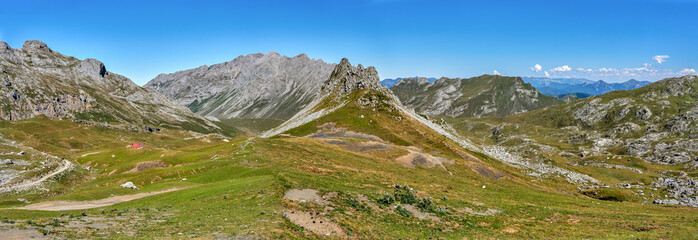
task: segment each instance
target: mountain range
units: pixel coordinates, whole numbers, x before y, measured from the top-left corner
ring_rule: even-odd
[[[530,83],[543,94],[551,96],[564,96],[570,94],[576,94],[578,97],[586,95],[599,95],[618,90],[632,90],[649,84],[652,82],[646,81],[638,81],[633,79],[619,83],[609,83],[602,80],[594,81],[581,78],[556,78],[534,77],[523,77],[522,79],[526,82]]]
[[[396,84],[397,83],[404,79],[413,78],[421,78],[417,76],[416,77],[400,78],[389,79],[385,79],[381,80],[381,84],[386,86],[386,87],[390,88]],[[431,77],[425,79],[429,82],[433,82],[437,80],[437,78],[433,78]]]

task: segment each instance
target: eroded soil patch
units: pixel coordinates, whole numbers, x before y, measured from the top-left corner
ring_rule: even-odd
[[[314,133],[305,137],[316,138],[346,138],[353,139],[370,140],[374,141],[383,142],[383,140],[376,136],[368,134],[350,131],[345,127],[336,127],[336,123],[332,122],[324,124],[320,126],[321,129]]]
[[[316,234],[324,236],[333,236],[343,238],[347,236],[337,223],[328,220],[323,213],[315,212],[308,212],[290,209],[284,210],[284,217],[288,220],[295,224]]]
[[[319,195],[317,190],[313,189],[301,189],[303,190],[296,189],[292,189],[285,192],[284,198],[290,200],[294,201],[307,202],[313,202],[319,205],[324,206],[329,204],[330,202],[325,199]]]
[[[168,166],[163,162],[159,160],[154,160],[156,161],[151,161],[141,162],[137,164],[137,166],[130,170],[123,173],[134,173],[146,170],[152,168],[163,168]]]
[[[488,208],[485,210],[478,211],[468,207],[463,207],[465,208],[459,209],[459,212],[463,212],[469,215],[474,216],[493,216],[493,215],[501,213],[503,211],[496,209]]]
[[[429,154],[410,149],[406,149],[410,152],[408,154],[397,158],[396,161],[402,165],[406,167],[410,167],[412,168],[418,166],[424,166],[430,168],[437,166],[439,166],[447,170],[443,164],[452,164],[453,162],[448,159],[440,157],[436,157]]]
[[[440,221],[440,219],[433,214],[431,213],[425,213],[420,211],[414,206],[410,204],[405,204],[403,205],[402,205],[405,209],[411,213],[416,217],[421,220],[425,220],[428,219],[434,221]]]
[[[35,239],[50,239],[36,230],[30,229],[21,230],[19,229],[10,229],[8,230],[0,230],[0,238],[4,239],[13,240]]]

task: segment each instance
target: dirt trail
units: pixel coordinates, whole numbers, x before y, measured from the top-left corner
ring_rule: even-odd
[[[15,185],[11,186],[7,186],[0,188],[0,192],[13,191],[11,190],[24,189],[29,188],[37,185],[47,180],[52,177],[65,171],[74,165],[70,161],[66,160],[63,160],[56,169],[55,169],[47,174],[36,180],[31,181],[25,181]]]
[[[106,206],[150,196],[168,192],[180,190],[185,188],[172,188],[166,190],[128,195],[116,196],[103,199],[87,201],[67,201],[63,200],[42,202],[14,208],[12,209],[31,210],[56,211],[78,210],[94,208]]]
[[[81,155],[81,157],[85,157],[91,155],[102,153],[104,151],[99,151],[95,152],[87,153]]]

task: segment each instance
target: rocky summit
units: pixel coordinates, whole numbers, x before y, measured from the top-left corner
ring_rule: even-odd
[[[162,95],[152,90],[140,87],[127,78],[108,71],[103,63],[95,59],[88,58],[83,60],[61,54],[52,50],[43,42],[34,40],[25,42],[21,49],[14,49],[4,42],[0,42],[0,119],[10,120],[27,119],[42,115],[55,119],[69,118],[101,122],[117,122],[144,125],[180,128],[187,125],[197,129],[213,131],[218,128],[215,124],[170,101]]]
[[[330,93],[335,91],[341,95],[345,95],[359,89],[380,89],[381,87],[380,80],[376,69],[372,66],[365,68],[360,64],[356,67],[352,66],[346,58],[343,58],[337,66],[335,67],[330,76],[324,83],[322,87],[322,91]]]
[[[404,105],[415,109],[418,113],[428,115],[444,115],[452,117],[502,117],[563,103],[563,102],[553,97],[549,97],[542,94],[529,84],[524,82],[518,77],[507,77],[495,75],[485,75],[467,79],[457,79],[442,78],[430,83],[426,78],[418,78],[404,79],[394,85],[391,89]]]
[[[323,82],[328,79],[334,65],[318,59],[312,59],[303,54],[293,57],[282,56],[274,51],[266,54],[252,54],[238,57],[231,61],[209,66],[205,65],[194,69],[184,70],[169,74],[160,74],[144,86],[156,90],[175,102],[188,107],[196,113],[221,119],[234,118],[259,118],[288,119],[312,101],[316,97]]]

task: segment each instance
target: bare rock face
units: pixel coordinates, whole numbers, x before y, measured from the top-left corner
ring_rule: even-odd
[[[31,53],[32,52],[36,52],[45,51],[52,52],[52,51],[44,42],[37,40],[28,40],[30,41],[26,41],[23,46],[23,50],[24,50]]]
[[[198,126],[199,130],[210,130],[219,129],[214,124],[183,107],[173,103],[157,92],[139,87],[127,78],[107,71],[103,63],[95,59],[80,60],[74,57],[66,56],[52,50],[43,41],[25,41],[22,49],[14,49],[4,42],[0,42],[0,119],[9,120],[25,119],[43,115],[53,119],[72,118],[102,122],[118,122],[155,125],[166,127],[179,128],[185,124],[189,126]]]
[[[88,58],[79,63],[79,71],[84,74],[92,78],[93,79],[99,79],[104,78],[107,73],[106,69],[103,63],[95,59]]]
[[[381,89],[382,87],[378,74],[375,68],[372,66],[365,68],[360,64],[356,67],[352,66],[346,58],[343,58],[337,66],[335,67],[330,76],[323,84],[322,90],[329,93],[336,91],[341,95],[345,95],[355,90],[368,88],[373,89]]]
[[[321,60],[311,59],[304,54],[290,58],[274,52],[266,54],[252,54],[238,57],[228,62],[181,71],[169,74],[160,74],[144,86],[156,90],[175,102],[188,107],[196,113],[221,119],[230,118],[265,118],[288,119],[313,100],[317,95],[322,84],[329,76],[334,66]]]

